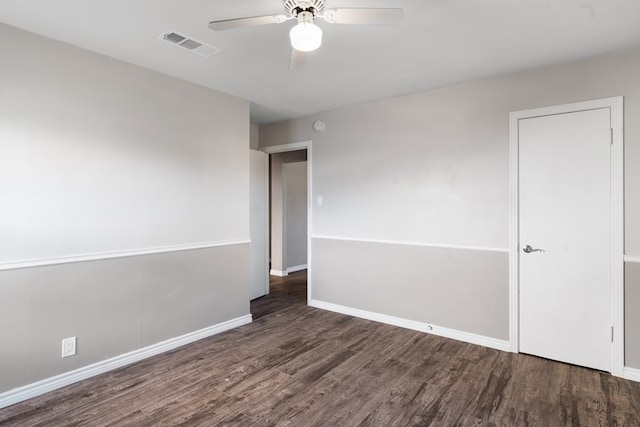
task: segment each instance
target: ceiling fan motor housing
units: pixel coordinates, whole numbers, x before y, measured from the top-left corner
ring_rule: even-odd
[[[302,12],[307,11],[311,12],[314,16],[318,14],[323,14],[325,10],[325,0],[284,0],[284,8],[286,13],[294,17],[297,17],[298,13]]]

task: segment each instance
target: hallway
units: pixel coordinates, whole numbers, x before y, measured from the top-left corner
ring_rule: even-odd
[[[270,294],[251,301],[251,311],[254,321],[265,315],[273,312],[283,307],[290,305],[298,305],[302,304],[306,305],[307,297],[307,270],[303,270],[289,274],[286,277],[270,276]]]

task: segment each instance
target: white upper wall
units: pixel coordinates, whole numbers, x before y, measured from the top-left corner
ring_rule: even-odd
[[[323,207],[314,206],[312,234],[341,237],[508,248],[509,183],[508,114],[513,111],[622,95],[625,99],[625,168],[626,253],[640,256],[640,222],[632,220],[640,216],[640,173],[636,166],[640,162],[640,50],[540,69],[341,109],[296,120],[260,126],[260,147],[309,140],[313,141],[313,201],[319,194],[323,196]],[[315,119],[325,120],[325,132],[314,132],[311,125]]]
[[[237,98],[0,24],[0,51],[2,55],[0,78],[0,190],[3,199],[0,214],[0,262],[48,258],[164,246],[248,239],[248,186],[249,102]]]
[[[472,116],[466,111],[475,108],[464,93],[455,96],[423,98],[418,96],[399,98],[330,113],[323,117],[327,124],[327,132],[313,136],[314,161],[331,160],[314,167],[315,194],[323,196],[323,206],[315,208],[313,233],[321,235],[428,243],[506,247],[508,234],[503,224],[508,223],[507,198],[508,170],[502,166],[508,162],[505,140],[497,132],[483,133],[476,132],[477,126],[499,128],[490,116]]]

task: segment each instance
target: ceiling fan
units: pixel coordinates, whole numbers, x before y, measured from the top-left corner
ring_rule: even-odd
[[[269,15],[212,21],[208,24],[210,29],[218,31],[250,26],[255,26],[269,24],[279,24],[294,19],[299,23],[290,30],[290,38],[292,50],[290,69],[295,69],[304,62],[304,53],[313,51],[319,48],[322,42],[322,29],[313,23],[318,18],[323,19],[326,23],[376,25],[385,25],[389,26],[398,25],[403,19],[403,10],[398,8],[347,8],[325,9],[325,0],[284,0],[284,14]]]

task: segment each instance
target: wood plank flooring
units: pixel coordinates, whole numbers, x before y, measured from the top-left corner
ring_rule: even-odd
[[[275,281],[270,295],[252,302],[253,323],[1,410],[0,425],[39,426],[163,426],[178,425],[201,426],[593,426],[640,426],[640,384],[612,377],[608,374],[525,355],[507,353],[312,308],[305,306],[305,271]]]

